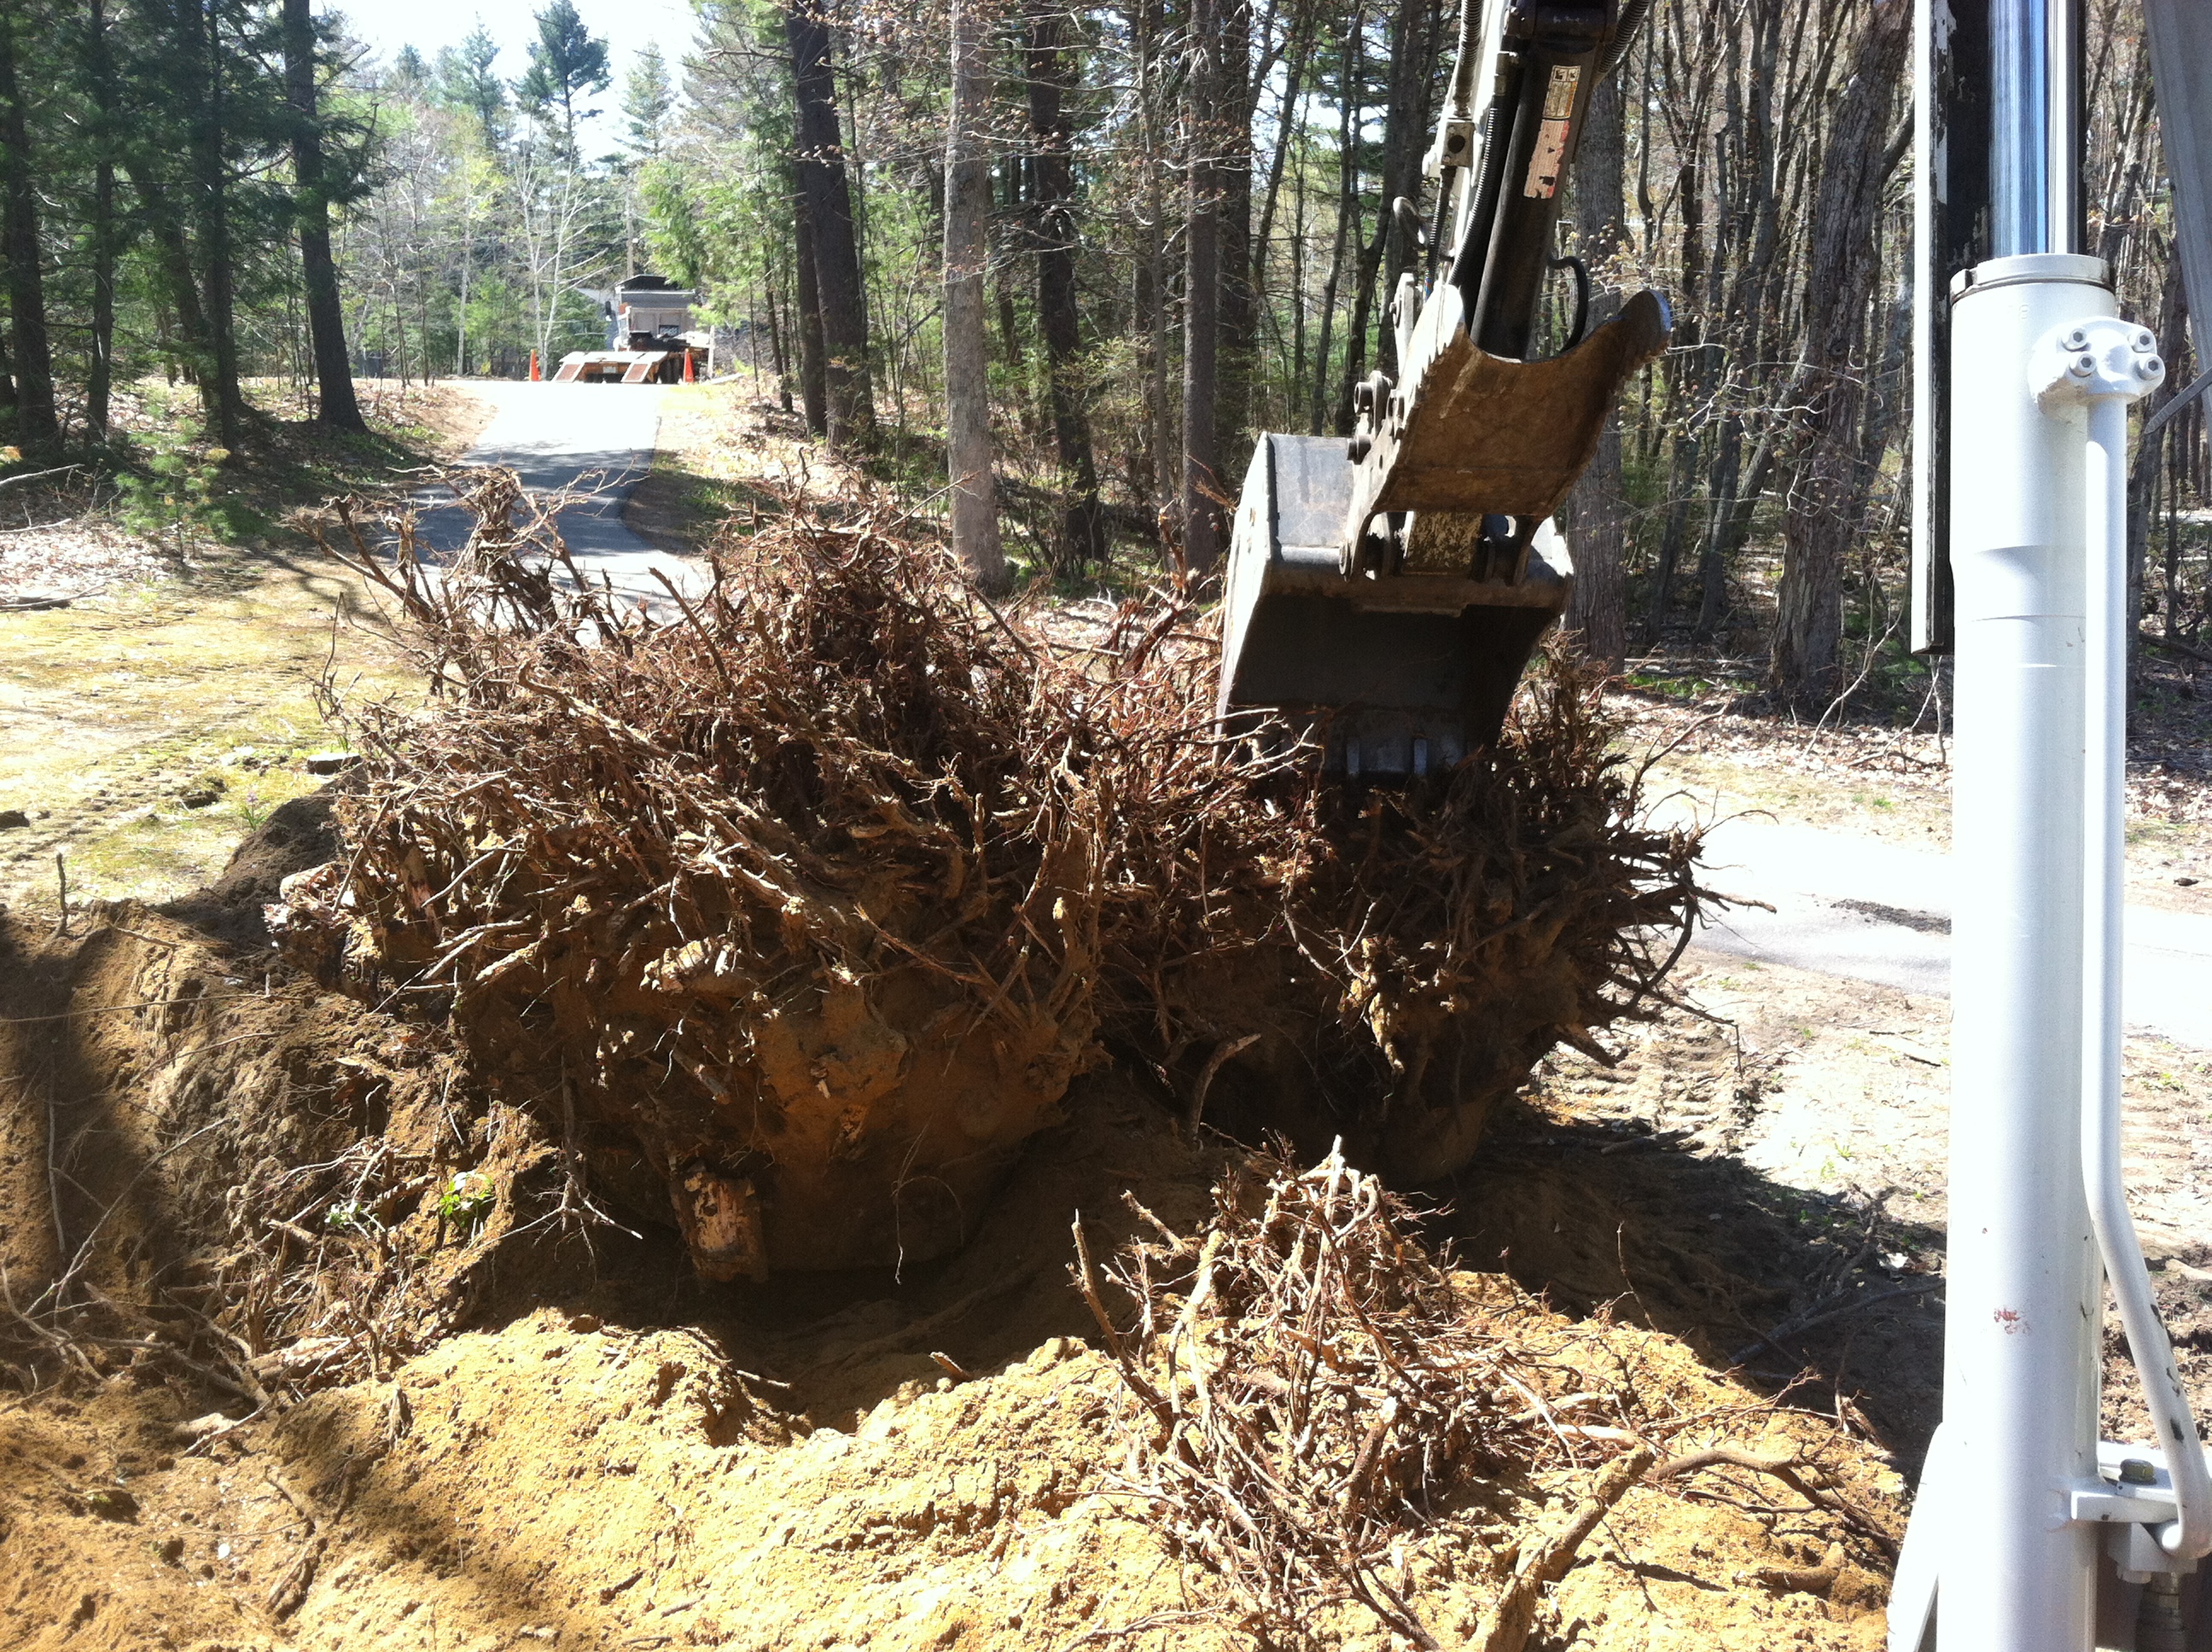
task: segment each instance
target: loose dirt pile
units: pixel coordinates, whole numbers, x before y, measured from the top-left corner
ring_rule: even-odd
[[[1193,1555],[1147,1487],[1158,1436],[1069,1279],[1071,1212],[1101,1258],[1164,1236],[1117,1198],[1125,1187],[1191,1253],[1216,1256],[1221,1302],[1234,1304],[1239,1187],[1264,1189],[1280,1169],[1182,1141],[1160,1108],[1104,1071],[1079,1080],[1065,1122],[1036,1135],[972,1246],[933,1267],[731,1287],[689,1285],[674,1239],[602,1233],[594,1260],[502,1201],[558,1182],[509,1177],[497,1209],[453,1209],[445,1168],[501,1146],[520,1115],[473,1102],[445,1057],[406,1046],[404,1024],[276,974],[268,986],[158,913],[112,909],[93,937],[17,949],[6,966],[6,1013],[60,1017],[0,1032],[9,1208],[46,1214],[40,1188],[86,1185],[58,1220],[9,1230],[14,1397],[0,1403],[0,1644],[85,1649],[617,1648],[1215,1648],[1285,1644]],[[1451,1350],[1486,1345],[1538,1397],[1491,1436],[1493,1451],[1373,1557],[1378,1572],[1445,1643],[1487,1645],[1509,1600],[1526,1601],[1539,1647],[1873,1647],[1898,1484],[1874,1454],[1834,1424],[1706,1373],[1673,1339],[1596,1320],[1567,1321],[1498,1277],[1438,1272],[1403,1231],[1399,1261],[1428,1281]],[[401,1320],[350,1317],[377,1272],[410,1257],[421,1297],[444,1300],[449,1329],[410,1357]],[[1232,1321],[1200,1305],[1188,1316],[1224,1402],[1249,1406],[1274,1357],[1237,1352]],[[1294,1643],[1382,1650],[1395,1641],[1366,1606],[1317,1594]],[[1655,1482],[1606,1470],[1645,1445],[1677,1460],[1713,1445],[1786,1465],[1796,1482],[1723,1460]],[[1316,1350],[1352,1350],[1359,1327],[1335,1309],[1314,1321]],[[1194,1291],[1158,1268],[1157,1323],[1172,1329]],[[416,1209],[379,1198],[445,1156]],[[330,1279],[320,1320],[254,1307],[305,1300],[313,1278]],[[310,1175],[289,1189],[247,1173],[263,1157]],[[1133,1333],[1142,1307],[1106,1285],[1109,1314]],[[57,1289],[48,1230],[77,1265]],[[362,1194],[316,1206],[321,1187]],[[417,1244],[446,1206],[443,1237]]]
[[[1131,1207],[1157,1233],[1127,1245],[1113,1278],[1139,1309],[1135,1324],[1118,1330],[1102,1297],[1079,1221],[1079,1280],[1126,1386],[1139,1402],[1123,1483],[1178,1552],[1214,1573],[1269,1633],[1295,1642],[1319,1610],[1354,1602],[1418,1648],[1440,1647],[1439,1631],[1489,1652],[1521,1652],[1550,1589],[1576,1564],[1581,1546],[1635,1485],[1721,1467],[1769,1475],[1845,1526],[1862,1560],[1893,1562],[1897,1544],[1887,1521],[1837,1485],[1833,1466],[1790,1450],[1765,1458],[1725,1445],[1661,1455],[1662,1443],[1707,1420],[1677,1410],[1678,1394],[1605,1368],[1620,1355],[1607,1328],[1565,1328],[1501,1284],[1455,1273],[1415,1238],[1413,1209],[1334,1153],[1306,1173],[1277,1159],[1231,1166],[1205,1232],[1180,1236],[1131,1197]],[[1601,1465],[1569,1517],[1534,1541],[1520,1534],[1503,1559],[1486,1532],[1547,1473],[1594,1466]],[[1839,1587],[1852,1551],[1840,1541],[1825,1552],[1821,1592]],[[1844,1598],[1870,1599],[1879,1588],[1860,1576]],[[1464,1557],[1488,1552],[1493,1564],[1467,1571]]]
[[[1497,752],[1405,792],[1352,794],[1312,779],[1302,750],[1270,756],[1217,738],[1206,713],[1216,642],[1175,592],[1124,604],[1096,645],[1070,652],[974,599],[939,550],[887,505],[865,497],[830,516],[803,507],[718,556],[712,587],[655,616],[556,579],[562,553],[496,473],[472,493],[480,527],[455,566],[360,563],[392,591],[442,698],[430,712],[356,711],[363,783],[339,805],[340,858],[288,890],[291,955],[367,1002],[401,1001],[428,1024],[451,1024],[480,1081],[543,1116],[627,1220],[677,1218],[707,1278],[928,1259],[969,1236],[1018,1145],[1052,1114],[1073,1077],[1115,1051],[1151,1072],[1195,1121],[1287,1130],[1316,1151],[1336,1134],[1403,1180],[1428,1180],[1465,1161],[1496,1098],[1515,1090],[1545,1050],[1642,1012],[1696,906],[1693,835],[1647,829],[1591,688],[1556,661],[1542,669]]]

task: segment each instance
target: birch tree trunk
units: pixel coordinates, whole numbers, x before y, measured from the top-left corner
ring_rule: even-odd
[[[951,89],[945,168],[946,188],[943,252],[945,370],[952,550],[971,580],[988,593],[1003,590],[1007,580],[994,500],[984,281],[988,260],[988,221],[991,198],[990,164],[983,132],[988,93],[979,0],[952,0],[951,16]]]

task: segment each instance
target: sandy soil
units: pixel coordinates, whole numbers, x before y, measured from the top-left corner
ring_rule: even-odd
[[[351,1321],[279,1327],[240,1356],[273,1360],[274,1408],[126,1339],[70,1371],[35,1337],[9,1341],[0,1433],[0,1644],[77,1649],[635,1647],[1243,1647],[1255,1643],[1113,1486],[1127,1406],[1064,1278],[1069,1214],[1111,1223],[1124,1187],[1176,1223],[1194,1216],[1225,1145],[1185,1145],[1140,1091],[1107,1084],[1079,1091],[1067,1125],[1040,1139],[985,1238],[932,1269],[707,1290],[688,1278],[669,1233],[600,1234],[592,1256],[541,1259],[506,1212],[441,1263],[452,1291],[422,1342],[364,1351]],[[1613,1067],[1565,1053],[1547,1064],[1431,1225],[1479,1274],[1539,1294],[1571,1328],[1736,1442],[1817,1444],[1893,1535],[1939,1398],[1948,1006],[1939,1000],[1693,952],[1675,986],[1687,1004],[1621,1042]],[[292,1084],[316,1130],[368,1128],[407,1079],[392,1030],[331,1010],[305,1040],[270,1036],[252,1001],[272,987],[246,954],[201,954],[177,919],[136,908],[110,913],[97,949],[50,951],[53,852],[68,849],[75,887],[167,900],[204,884],[263,811],[313,783],[298,762],[322,737],[307,689],[332,647],[366,686],[398,669],[369,634],[329,623],[349,589],[336,570],[298,560],[180,579],[0,623],[0,802],[34,818],[0,837],[0,895],[15,910],[18,952],[0,963],[0,1201],[7,1300],[29,1303],[109,1207],[57,1176],[57,1162],[136,1212],[100,1285],[132,1301],[166,1218],[145,1197],[218,1099],[228,1114]],[[1695,1495],[1637,1491],[1583,1552],[1533,1646],[1633,1649],[1879,1645],[1883,1552],[1771,1485],[1747,1479]],[[1936,737],[1796,732],[1714,706],[1639,699],[1644,738],[1682,741],[1658,773],[1723,811],[1749,809],[1926,846],[1942,837],[1943,755]],[[2129,1047],[2129,1170],[2184,1374],[2212,1402],[2211,1054],[2137,1039]],[[631,526],[684,547],[708,510],[757,501],[801,449],[777,416],[732,410],[716,386],[671,392],[671,455],[630,505]],[[2185,765],[2168,764],[2138,785],[2135,898],[2211,901],[2212,853]],[[1514,1532],[1543,1530],[1588,1483],[1563,1470],[1446,1557],[1413,1556],[1422,1586],[1466,1611],[1494,1592]],[[2115,1333],[2108,1333],[2108,1430],[2139,1435]],[[489,1148],[490,1118],[462,1110],[440,1177]],[[1372,1624],[1349,1612],[1312,1625],[1321,1645],[1383,1648]],[[225,1149],[305,1163],[344,1150],[319,1135]],[[80,1006],[150,1000],[98,1040],[82,1036]],[[194,780],[218,800],[187,811],[176,794]],[[317,1377],[318,1337],[345,1344]]]
[[[407,1207],[380,1203],[375,1228],[267,1193],[216,1198],[253,1160],[295,1188],[312,1162],[370,1164],[348,1142],[445,1157],[420,1200],[428,1208],[454,1165],[497,1156],[506,1126],[453,1094],[404,1027],[278,975],[261,989],[172,918],[131,906],[94,914],[94,934],[57,944],[10,931],[0,964],[0,1162],[9,1208],[40,1213],[6,1242],[10,1300],[32,1303],[70,1256],[88,1255],[78,1276],[120,1304],[152,1301],[157,1281],[237,1267],[241,1242],[276,1229],[322,1248],[316,1267],[366,1281],[318,1324],[237,1320],[235,1357],[204,1345],[195,1364],[132,1337],[78,1338],[74,1374],[19,1322],[7,1345],[15,1389],[0,1407],[0,1644],[78,1649],[644,1647],[954,1649],[1257,1647],[1207,1576],[1173,1555],[1117,1476],[1137,1418],[1067,1282],[1067,1221],[1079,1211],[1101,1251],[1127,1231],[1126,1187],[1168,1223],[1194,1226],[1230,1144],[1187,1142],[1142,1090],[1103,1074],[1070,1097],[1066,1124],[1038,1138],[975,1244],[936,1266],[713,1288],[689,1276],[672,1233],[600,1231],[592,1254],[532,1245],[524,1210],[506,1210],[426,1254],[443,1327],[411,1353],[366,1283]],[[1753,1475],[1632,1490],[1549,1598],[1534,1646],[1624,1649],[1877,1647],[1883,1576],[1900,1529],[1899,1477],[1853,1404],[1712,1371],[1693,1346],[1735,1334],[1698,1289],[1730,1278],[1736,1252],[1662,1224],[1639,1237],[1637,1289],[1687,1311],[1681,1336],[1636,1328],[1632,1299],[1592,1317],[1553,1315],[1502,1278],[1466,1275],[1463,1289],[1554,1368],[1554,1393],[1623,1394],[1627,1421],[1684,1451],[1716,1442],[1806,1460],[1848,1518]],[[1557,1527],[1593,1478],[1565,1456],[1500,1476],[1396,1563],[1440,1631],[1468,1637],[1521,1554]],[[1517,1232],[1557,1229],[1555,1181],[1503,1176],[1467,1208]],[[1316,1613],[1310,1644],[1382,1652],[1396,1643],[1356,1606]],[[210,1380],[217,1367],[277,1394],[273,1409]]]
[[[1940,1407],[1948,1003],[1940,999],[1692,951],[1674,987],[1695,1011],[1674,1011],[1619,1043],[1621,1060],[1609,1070],[1573,1052],[1556,1052],[1522,1099],[1494,1125],[1482,1158],[1452,1190],[1469,1260],[1500,1267],[1577,1310],[1618,1298],[1717,1363],[1771,1382],[1805,1374],[1829,1409],[1856,1412],[1901,1467],[1915,1468]],[[2124,1149],[2136,1218],[2183,1371],[2201,1411],[2212,1414],[2212,1143],[2204,1102],[2212,1088],[2212,1054],[2137,1037],[2127,1048]],[[2141,1438],[2146,1427],[2115,1321],[2106,1332],[2106,1433]]]

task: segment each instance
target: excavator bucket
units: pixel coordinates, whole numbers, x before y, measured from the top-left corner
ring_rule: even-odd
[[[1340,541],[1354,489],[1344,439],[1268,434],[1257,446],[1243,489],[1232,544],[1219,714],[1232,728],[1241,714],[1261,710],[1322,747],[1324,768],[1352,777],[1421,774],[1449,766],[1496,733],[1521,672],[1540,636],[1563,610],[1573,578],[1563,544],[1548,525],[1532,542],[1517,580],[1481,580],[1459,573],[1387,579],[1344,576],[1340,566]]]
[[[1326,770],[1350,778],[1419,775],[1448,766],[1495,739],[1518,677],[1544,632],[1565,610],[1574,577],[1567,549],[1550,519],[1589,461],[1625,380],[1666,347],[1670,318],[1656,294],[1640,293],[1613,319],[1548,358],[1527,360],[1547,269],[1572,267],[1587,314],[1588,271],[1550,255],[1559,192],[1592,92],[1619,60],[1646,0],[1535,5],[1526,0],[1465,0],[1453,87],[1427,168],[1438,186],[1426,281],[1407,275],[1393,303],[1401,378],[1377,373],[1359,386],[1351,439],[1267,434],[1256,447],[1232,528],[1218,713],[1226,728],[1260,724],[1316,743]],[[1396,203],[1401,226],[1422,222],[1413,203]],[[1474,88],[1495,88],[1487,108],[1474,108]]]

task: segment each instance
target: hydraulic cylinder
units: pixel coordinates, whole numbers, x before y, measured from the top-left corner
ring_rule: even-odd
[[[1960,1524],[1941,1536],[1936,1613],[1940,1652],[2087,1652],[2092,1646],[2096,1534],[2070,1518],[2069,1488],[2094,1478],[2102,1290],[2081,1172],[2087,561],[2084,483],[2087,409],[2039,404],[2030,375],[2035,345],[2054,329],[2116,313],[2100,259],[2039,252],[1984,262],[1961,281],[1951,314],[1952,479],[1949,546],[1956,592],[1953,1083],[1942,1495]]]

